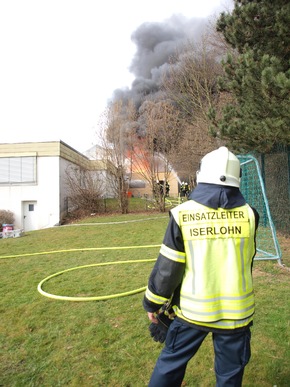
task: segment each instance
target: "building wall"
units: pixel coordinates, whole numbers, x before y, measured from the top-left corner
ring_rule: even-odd
[[[51,227],[59,223],[60,219],[60,172],[59,174],[60,166],[60,156],[54,156],[50,157],[38,157],[38,190],[37,194],[38,198],[38,229],[47,227]]]
[[[0,195],[1,199],[0,204],[1,209],[12,211],[15,217],[14,228],[21,228],[26,229],[25,224],[25,204],[31,203],[35,204],[34,224],[36,229],[52,226],[59,222],[59,157],[37,157],[37,180],[35,184],[13,184],[2,186],[0,186]]]
[[[0,184],[0,209],[12,211],[15,217],[14,228],[22,228],[27,231],[31,229],[39,229],[53,226],[60,223],[66,212],[66,204],[67,190],[65,182],[65,170],[69,164],[74,164],[86,168],[90,168],[90,161],[86,157],[64,143],[60,142],[7,144],[0,144],[0,158],[10,158],[30,156],[36,157],[36,183],[20,183]],[[33,208],[34,211],[29,212],[28,208]],[[30,221],[33,216],[33,222]]]
[[[59,212],[60,210],[59,220],[60,222],[66,217],[68,209],[68,187],[66,182],[67,180],[67,170],[68,168],[72,163],[67,160],[60,158],[59,173]]]

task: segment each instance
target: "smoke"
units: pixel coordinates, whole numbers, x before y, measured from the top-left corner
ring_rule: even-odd
[[[154,95],[159,92],[161,79],[162,74],[170,64],[170,58],[178,53],[178,52],[186,42],[190,40],[196,42],[198,41],[204,32],[208,20],[198,18],[188,19],[181,15],[174,15],[163,22],[146,22],[139,26],[132,34],[131,38],[136,46],[136,52],[132,60],[129,70],[136,77],[132,83],[131,88],[117,89],[113,92],[113,101],[122,99],[125,103],[129,100],[133,100],[138,109],[142,102],[147,95]]]

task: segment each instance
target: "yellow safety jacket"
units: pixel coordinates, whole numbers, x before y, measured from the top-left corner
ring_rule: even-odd
[[[184,276],[182,282],[180,296],[180,307],[176,309],[176,314],[183,319],[195,324],[214,328],[227,329],[234,329],[248,325],[253,320],[254,308],[254,299],[251,270],[253,258],[255,254],[255,219],[254,212],[248,204],[232,209],[224,209],[220,208],[216,210],[193,201],[189,201],[171,211],[176,222],[180,227],[184,242],[186,258]]]

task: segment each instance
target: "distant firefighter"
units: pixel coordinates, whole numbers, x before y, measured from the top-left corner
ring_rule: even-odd
[[[180,191],[180,196],[182,197],[186,197],[188,196],[190,191],[190,187],[188,183],[183,181],[181,184]]]

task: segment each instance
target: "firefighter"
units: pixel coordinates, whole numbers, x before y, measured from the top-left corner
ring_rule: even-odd
[[[169,197],[170,187],[169,183],[166,181],[166,197]]]
[[[170,211],[170,218],[157,261],[150,275],[143,302],[144,307],[151,323],[149,328],[154,341],[165,342],[152,374],[149,387],[176,387],[181,386],[188,362],[195,354],[208,334],[212,335],[215,358],[216,386],[241,386],[244,369],[250,358],[250,342],[254,311],[255,311],[252,279],[252,266],[256,250],[255,240],[259,219],[257,211],[248,205],[239,189],[241,173],[239,159],[224,146],[204,156],[197,174],[197,188],[189,195],[189,200],[179,205]]]
[[[183,197],[187,197],[189,193],[190,188],[188,183],[183,181],[181,184],[180,191],[180,196]]]

